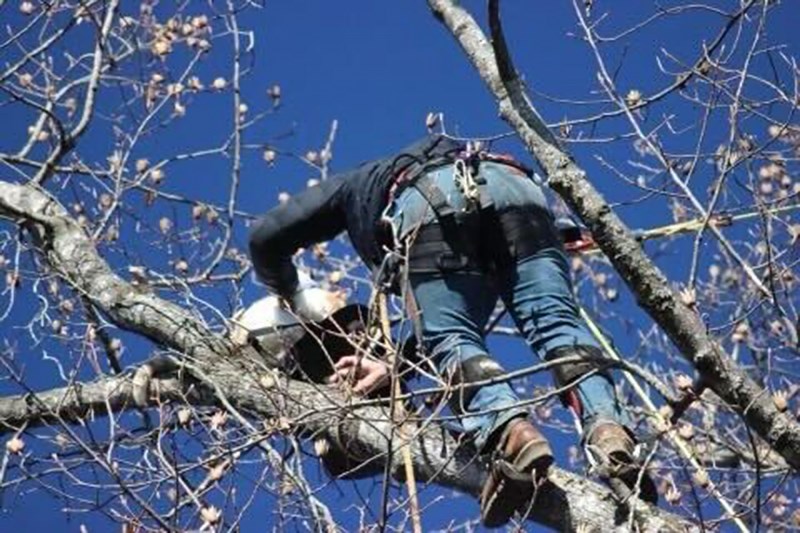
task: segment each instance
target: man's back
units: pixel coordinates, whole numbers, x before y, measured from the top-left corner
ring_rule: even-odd
[[[428,135],[391,156],[365,163],[349,171],[336,174],[329,179],[294,196],[285,203],[270,210],[252,230],[250,248],[257,274],[271,289],[280,294],[290,294],[297,285],[297,276],[290,258],[297,249],[330,239],[346,230],[356,251],[369,268],[373,268],[380,264],[383,254],[378,233],[379,222],[395,177],[412,164],[424,162],[461,151],[463,147],[462,143],[440,135]]]

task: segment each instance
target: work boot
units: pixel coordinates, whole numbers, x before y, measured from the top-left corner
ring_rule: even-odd
[[[615,422],[603,422],[593,428],[587,439],[589,451],[607,470],[607,474],[622,481],[631,491],[645,501],[655,505],[658,499],[658,494],[654,483],[635,456],[636,443],[631,433],[623,426]]]
[[[552,451],[546,439],[527,418],[516,418],[507,423],[501,434],[495,449],[496,458],[493,460],[488,478],[484,485],[480,499],[482,523],[487,527],[498,527],[504,525],[514,513],[528,503],[533,494],[535,483],[547,477],[548,470],[554,459]]]

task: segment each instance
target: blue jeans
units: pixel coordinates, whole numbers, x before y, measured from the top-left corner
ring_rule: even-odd
[[[409,274],[409,283],[418,308],[421,332],[426,350],[442,375],[472,357],[488,354],[483,333],[498,298],[502,300],[533,353],[541,358],[552,349],[573,345],[599,346],[581,319],[573,294],[567,259],[561,247],[547,247],[504,268],[485,272],[466,270]],[[527,409],[518,406],[519,398],[508,382],[481,387],[461,415],[461,423],[465,431],[475,433],[476,445],[481,449],[493,432],[511,419],[527,415]],[[498,211],[514,207],[537,206],[549,212],[544,194],[539,184],[509,165],[483,162],[479,173],[487,180],[487,189]],[[576,386],[582,405],[582,422],[585,432],[599,420],[624,421],[612,382],[604,376],[594,375]],[[404,239],[416,228],[435,221],[435,216],[425,199],[415,188],[409,187],[400,194],[389,210],[398,239]],[[464,200],[453,179],[453,166],[446,166],[433,171],[431,177],[455,209],[463,208]]]

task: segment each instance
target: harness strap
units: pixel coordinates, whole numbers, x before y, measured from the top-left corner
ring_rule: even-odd
[[[451,206],[443,192],[434,182],[430,174],[426,173],[419,176],[411,185],[416,188],[431,207],[436,217],[441,234],[441,242],[446,242],[449,249],[445,250],[440,260],[444,269],[458,269],[466,267],[471,258],[477,257],[477,248],[468,238],[467,226],[476,226],[477,221],[473,212],[459,213]]]
[[[499,214],[499,222],[506,239],[512,258],[519,260],[529,257],[546,248],[559,246],[560,240],[551,216],[546,210],[534,207],[527,208],[514,208],[506,210]]]
[[[529,208],[514,208],[498,212],[491,206],[480,211],[479,234],[471,233],[466,235],[478,235],[479,244],[474,252],[465,256],[456,249],[448,239],[448,235],[438,223],[433,223],[422,226],[415,232],[413,241],[408,249],[408,271],[412,273],[429,273],[445,271],[464,270],[483,272],[489,266],[505,266],[510,261],[518,261],[531,256],[546,248],[558,246],[560,241],[552,225],[551,217],[544,210]]]
[[[488,355],[477,355],[467,359],[456,362],[447,372],[450,385],[458,388],[449,399],[449,407],[457,414],[465,414],[469,412],[472,401],[482,387],[471,384],[505,376],[505,371],[500,364]]]
[[[452,241],[447,238],[448,234],[439,223],[432,223],[421,227],[416,233],[413,242],[408,251],[408,271],[414,273],[429,273],[445,271],[470,270],[479,271],[480,267],[475,254],[462,254],[453,246]]]
[[[595,346],[585,345],[569,345],[555,348],[547,352],[544,357],[546,361],[552,361],[563,357],[578,356],[584,357],[584,360],[558,365],[553,368],[553,375],[556,386],[560,388],[567,387],[583,376],[593,371],[606,379],[611,380],[611,375],[601,360],[605,358],[603,351]],[[561,398],[562,402],[565,406],[574,408],[578,414],[583,411],[579,395],[575,393],[575,388],[569,388]]]

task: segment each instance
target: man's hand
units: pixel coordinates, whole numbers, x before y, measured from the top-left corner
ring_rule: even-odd
[[[336,311],[344,307],[346,303],[346,295],[342,292],[334,292],[325,290],[321,288],[312,286],[299,290],[291,297],[290,304],[292,310],[301,317],[314,322],[319,322],[329,317]]]
[[[366,395],[388,384],[390,376],[390,368],[386,363],[367,357],[353,355],[345,356],[338,360],[334,366],[334,373],[328,379],[329,383],[353,382],[353,392],[360,395]]]

